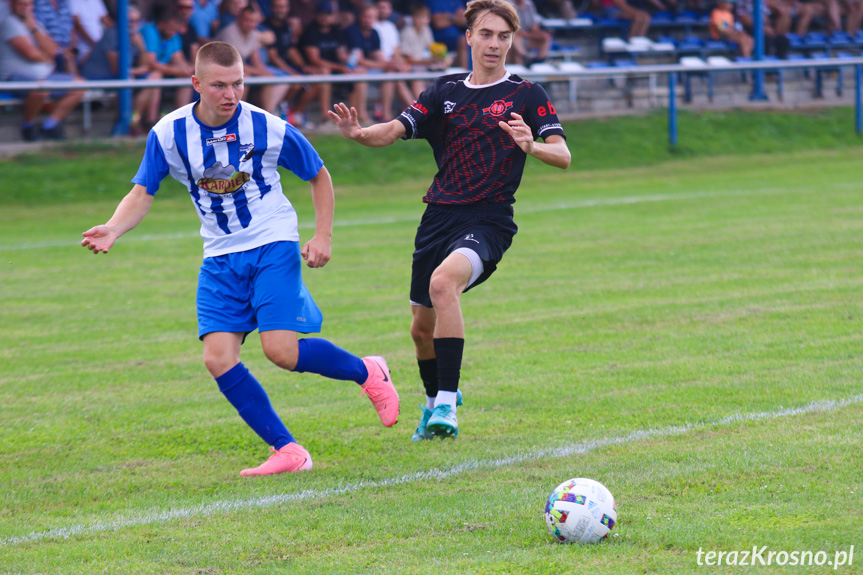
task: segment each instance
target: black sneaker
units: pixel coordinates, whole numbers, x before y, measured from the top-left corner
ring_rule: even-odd
[[[30,127],[21,127],[21,133],[23,140],[29,142],[33,142],[38,141],[39,137],[39,131],[36,125],[31,125]]]
[[[42,137],[46,139],[57,140],[64,140],[65,138],[63,131],[62,124],[58,124],[53,127],[49,129],[41,128],[40,132]]]

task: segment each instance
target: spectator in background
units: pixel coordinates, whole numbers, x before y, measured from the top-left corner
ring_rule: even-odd
[[[148,24],[141,27],[140,31],[146,50],[154,55],[152,65],[154,71],[159,72],[164,78],[189,78],[194,71],[193,67],[183,54],[182,45],[180,34],[185,28],[185,21],[182,16],[175,12],[164,11],[155,23]],[[192,93],[191,87],[180,87],[175,90],[175,103],[177,107],[187,104],[191,101]]]
[[[392,24],[397,31],[401,30],[406,24],[403,14],[394,10],[391,0],[377,0],[375,3],[378,9],[378,20],[380,25]],[[386,42],[385,41],[382,35],[382,42]]]
[[[33,0],[10,0],[10,14],[0,24],[0,81],[64,81],[81,80],[76,76],[55,71],[58,46],[34,17]],[[49,95],[46,91],[30,91],[25,98],[21,130],[22,138],[26,141],[36,141],[41,137],[49,139],[64,139],[62,121],[78,104],[83,96],[83,90],[72,90],[64,93],[56,103],[51,113],[42,123],[40,129],[36,125],[36,119]]]
[[[762,11],[763,29],[765,40],[765,51],[783,59],[787,58],[790,47],[790,43],[787,37],[791,24],[791,8],[780,0],[762,0]],[[740,0],[737,6],[736,15],[742,26],[750,35],[754,35],[754,0]]]
[[[651,17],[649,13],[641,7],[641,0],[602,0],[602,16],[606,18],[617,18],[626,20],[630,22],[628,36],[629,38],[646,36],[651,22]]]
[[[810,25],[813,18],[825,18],[828,32],[832,32],[841,29],[841,18],[838,0],[789,0],[789,4],[797,16],[797,20],[795,31],[799,36],[805,36],[809,30]]]
[[[317,7],[317,0],[292,0],[290,4],[289,19],[292,28],[292,32],[295,38],[300,38],[304,31],[315,22]]]
[[[81,65],[81,73],[88,80],[114,79],[119,78],[119,34],[116,26],[108,27]],[[131,66],[129,72],[131,78],[161,79],[161,74],[151,69],[155,56],[147,51],[138,28],[140,21],[140,12],[137,7],[130,5],[128,9],[129,38]],[[133,102],[133,116],[129,134],[135,136],[146,133],[158,119],[161,88],[144,88],[136,90]]]
[[[390,0],[379,0],[373,4],[377,9],[377,18],[373,26],[380,38],[381,44],[381,49],[386,59],[391,60],[400,55],[400,27],[395,23],[399,20],[403,22],[403,18],[392,19],[394,14]]]
[[[198,39],[198,42],[202,45],[210,41],[214,36],[219,23],[219,8],[215,0],[194,0],[194,9],[188,23],[193,29]]]
[[[378,0],[373,4],[377,9],[377,18],[373,25],[380,38],[381,44],[381,50],[384,60],[392,64],[391,71],[398,72],[409,72],[411,67],[405,59],[401,50],[401,39],[399,26],[404,24],[404,17],[394,11],[390,0]],[[382,107],[384,111],[385,117],[389,117],[394,94],[396,91],[407,107],[413,100],[413,94],[405,80],[386,84],[392,84],[393,88],[385,88],[382,84]],[[392,90],[387,93],[383,90]]]
[[[71,74],[77,74],[76,58],[74,50],[75,44],[74,24],[71,7],[69,0],[34,0],[33,11],[35,18],[42,26],[57,46],[56,60],[57,70]]]
[[[239,13],[236,21],[223,29],[216,35],[216,40],[230,44],[238,50],[244,62],[244,69],[247,76],[271,77],[275,75],[273,71],[267,68],[261,57],[261,50],[265,48],[262,43],[257,29],[261,21],[260,15],[254,7],[246,6]],[[260,107],[271,113],[278,112],[279,103],[285,100],[290,86],[286,84],[271,84],[259,86],[258,98]]]
[[[846,31],[851,37],[855,36],[863,23],[863,0],[849,0],[847,4]]]
[[[223,29],[237,20],[240,11],[249,4],[247,0],[221,0],[219,7],[219,21],[216,33],[220,32]]]
[[[74,30],[78,40],[76,47],[77,62],[82,62],[92,48],[100,39],[105,29],[113,25],[103,0],[71,0],[71,6]]]
[[[431,16],[431,26],[435,41],[445,44],[448,51],[455,55],[455,62],[457,66],[464,68],[468,67],[467,46],[465,38],[466,22],[464,15],[465,3],[460,0],[426,0]]]
[[[387,60],[382,52],[380,38],[374,26],[378,19],[378,11],[376,6],[368,4],[358,13],[357,22],[345,31],[349,49],[357,54],[357,70],[364,70],[369,73],[405,72],[409,69],[400,61]],[[380,82],[381,100],[381,108],[375,114],[377,121],[387,121],[393,118],[393,102],[395,90],[399,88],[399,94],[407,107],[413,100],[412,95],[404,82]],[[358,92],[355,98],[356,106],[360,117],[367,116],[367,83],[357,83],[354,90]]]
[[[313,68],[316,74],[326,75],[351,73],[355,70],[348,66],[348,49],[342,32],[336,25],[336,16],[334,7],[331,2],[321,2],[317,5],[315,21],[305,29],[298,43],[299,48],[308,65]],[[322,122],[327,121],[328,117],[327,113],[331,104],[333,88],[331,83],[319,84],[320,88],[319,103]],[[351,104],[355,105],[356,91],[353,86],[349,86],[352,92],[350,98]]]
[[[746,33],[735,19],[732,0],[719,0],[710,17],[709,31],[712,38],[719,40],[727,40],[736,43],[739,47],[742,56],[750,58],[754,44],[753,38]]]
[[[401,30],[401,50],[406,62],[410,65],[413,72],[421,72],[433,70],[443,70],[450,66],[453,60],[453,54],[447,53],[445,45],[439,43],[435,43],[430,25],[430,11],[426,5],[414,5],[411,15],[411,24]],[[422,80],[416,80],[411,83],[411,89],[415,98],[419,96],[425,88],[426,82]]]
[[[536,5],[540,15],[546,18],[560,18],[568,20],[576,18],[578,14],[571,0],[537,0]]]
[[[521,27],[515,32],[512,53],[516,61],[522,65],[529,66],[535,62],[542,62],[547,58],[552,42],[552,33],[542,28],[541,23],[542,19],[537,10],[532,0],[512,0],[518,14]]]
[[[183,21],[184,25],[179,33],[181,41],[183,55],[186,59],[190,63],[195,61],[198,48],[202,45],[194,28],[189,22],[194,11],[194,0],[176,0],[173,8]]]
[[[268,64],[271,71],[278,70],[284,75],[295,76],[303,74],[313,74],[316,69],[307,65],[299,51],[289,18],[290,4],[288,0],[272,0],[270,5],[271,15],[264,21],[264,27],[273,32],[275,42],[267,48]],[[295,127],[304,128],[314,127],[308,120],[305,111],[306,107],[318,96],[319,91],[317,85],[304,85],[295,84],[290,87],[286,98],[291,104],[286,117]]]

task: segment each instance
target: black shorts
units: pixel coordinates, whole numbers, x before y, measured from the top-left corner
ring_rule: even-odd
[[[414,303],[433,308],[429,294],[430,279],[435,269],[455,250],[462,247],[471,249],[478,254],[483,263],[483,272],[465,291],[479,285],[492,275],[505,252],[509,248],[518,229],[513,219],[513,207],[507,204],[441,205],[429,204],[417,230],[413,257],[410,299]]]

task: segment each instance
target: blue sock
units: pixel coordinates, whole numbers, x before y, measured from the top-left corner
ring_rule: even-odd
[[[224,374],[215,378],[220,390],[228,400],[237,410],[242,419],[268,444],[278,449],[295,440],[273,408],[264,388],[241,362]]]
[[[48,130],[52,129],[58,125],[59,123],[58,121],[53,119],[49,117],[44,120],[42,124],[42,128],[46,130]]]
[[[336,380],[353,381],[359,384],[364,383],[368,377],[368,371],[362,359],[344,350],[324,339],[318,338],[308,338],[299,340],[299,349],[297,365],[293,371],[300,373],[311,372]]]

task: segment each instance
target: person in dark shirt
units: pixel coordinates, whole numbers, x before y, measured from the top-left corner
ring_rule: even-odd
[[[505,0],[472,0],[465,11],[467,44],[471,47],[473,72],[440,76],[395,120],[363,128],[359,123],[357,111],[339,102],[330,113],[345,137],[372,148],[393,144],[398,139],[426,139],[431,146],[439,170],[423,200],[428,205],[416,234],[410,295],[413,316],[411,328],[421,378],[426,389],[427,403],[411,441],[458,435],[456,410],[462,396],[458,389],[464,341],[464,324],[460,304],[460,295],[490,278],[517,231],[513,218],[513,205],[528,154],[551,166],[567,169],[571,158],[555,108],[542,87],[506,72],[505,61],[520,22],[513,6]]]
[[[348,66],[348,50],[344,34],[336,25],[336,13],[332,2],[320,2],[317,7],[316,20],[303,33],[299,41],[299,48],[308,65],[315,69],[313,73],[323,75],[358,73],[364,73],[363,69]],[[328,117],[327,113],[330,107],[332,99],[332,83],[320,84],[319,98],[321,118],[324,122]],[[351,86],[351,104],[355,105],[356,90]]]
[[[290,0],[271,0],[270,4],[271,14],[263,23],[264,27],[272,31],[275,42],[267,47],[268,68],[278,75],[294,76],[304,74],[315,74],[315,68],[308,65],[300,53],[289,17],[290,11]],[[318,85],[304,85],[294,84],[287,95],[287,101],[291,103],[288,120],[297,127],[304,128],[312,127],[307,118],[305,111],[307,105],[317,97],[319,93]]]

